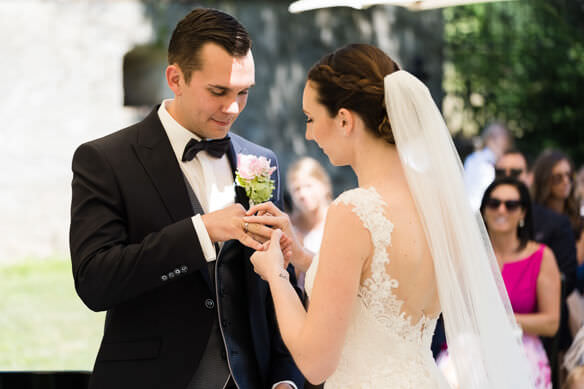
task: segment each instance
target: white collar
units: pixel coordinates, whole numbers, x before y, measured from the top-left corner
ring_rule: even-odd
[[[201,137],[188,130],[176,121],[170,114],[167,109],[167,104],[174,100],[171,99],[166,99],[162,101],[157,113],[164,129],[169,139],[174,152],[178,161],[182,161],[182,157],[186,144],[192,139],[201,140]]]

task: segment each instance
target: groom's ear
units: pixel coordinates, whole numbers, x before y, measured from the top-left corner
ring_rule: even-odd
[[[170,89],[174,92],[175,96],[180,96],[182,93],[182,87],[184,78],[181,69],[175,64],[171,64],[166,69],[166,79]]]

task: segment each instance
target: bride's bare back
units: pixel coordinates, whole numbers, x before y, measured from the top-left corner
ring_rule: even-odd
[[[415,323],[424,315],[428,317],[434,317],[439,314],[440,308],[432,259],[423,227],[421,223],[413,200],[407,188],[394,186],[390,188],[375,188],[385,203],[384,212],[385,216],[394,226],[391,236],[391,244],[386,247],[387,253],[390,261],[386,266],[386,273],[394,280],[398,281],[398,287],[393,289],[393,293],[403,304],[401,311]],[[371,275],[370,258],[364,265],[362,276],[362,282]]]

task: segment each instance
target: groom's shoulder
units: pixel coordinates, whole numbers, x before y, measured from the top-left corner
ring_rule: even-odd
[[[86,142],[80,146],[91,146],[107,150],[118,150],[121,148],[127,148],[132,144],[138,142],[139,135],[142,129],[149,128],[156,126],[162,126],[156,113],[156,107],[143,119],[122,129],[116,130],[106,135]]]
[[[253,142],[245,138],[240,135],[230,132],[230,136],[238,154],[251,154],[273,158],[276,158],[276,155],[273,150]]]

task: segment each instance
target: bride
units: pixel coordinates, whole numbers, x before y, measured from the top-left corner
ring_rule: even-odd
[[[251,258],[256,272],[269,283],[281,334],[297,365],[311,383],[325,382],[325,388],[449,388],[431,357],[430,344],[438,315],[443,312],[449,348],[460,388],[533,388],[520,343],[520,332],[513,316],[480,215],[472,214],[464,193],[460,163],[446,126],[426,87],[413,76],[402,70],[382,51],[370,45],[354,44],[342,48],[324,57],[310,69],[303,96],[303,109],[306,115],[306,139],[316,141],[334,165],[350,165],[358,178],[359,187],[341,194],[329,208],[320,253],[313,258],[295,238],[288,216],[268,202],[251,208],[245,222],[277,226],[263,251],[256,252]],[[309,296],[307,312],[287,279],[284,255],[301,271],[306,271],[306,289]],[[280,242],[283,232],[287,247],[282,254]]]

